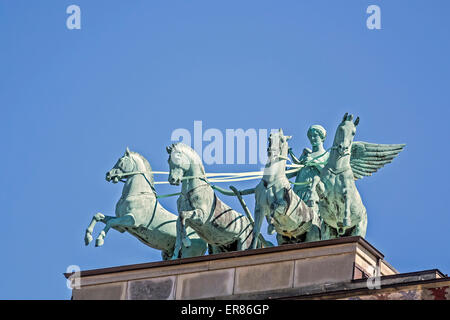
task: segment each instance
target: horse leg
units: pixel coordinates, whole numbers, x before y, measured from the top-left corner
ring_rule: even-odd
[[[250,249],[256,249],[258,244],[258,240],[261,230],[261,229],[264,213],[260,206],[258,204],[255,209],[255,214],[254,212],[255,219],[253,229],[253,238],[250,247]]]
[[[345,209],[343,223],[343,227],[350,227],[351,225],[351,201],[349,195],[348,189],[346,187],[344,190],[343,188],[343,193],[345,204]]]
[[[366,234],[367,224],[367,216],[365,213],[363,217],[361,220],[353,229],[351,233],[351,236],[360,236],[364,238]]]
[[[181,243],[182,241],[181,239],[183,231],[183,226],[181,220],[181,214],[180,214],[176,222],[176,238],[175,245],[172,256],[171,260],[174,260],[180,258],[180,254],[182,245]]]
[[[252,229],[252,225],[249,220],[248,223],[244,228],[244,231],[240,234],[237,240],[237,251],[248,250],[246,249],[252,248],[252,244],[256,242],[256,247],[254,248],[261,248],[263,245],[264,241],[260,233],[258,237],[255,241],[254,237],[254,233]]]
[[[277,208],[278,204],[276,196],[273,191],[272,189],[267,189],[267,192],[264,204],[261,209],[263,212],[262,216],[265,216],[268,224],[267,231],[268,235],[272,235],[275,233],[274,220],[273,215],[274,217],[274,213],[273,211]]]
[[[188,236],[187,237],[186,226],[186,220],[190,218],[195,216],[197,214],[197,210],[192,210],[190,211],[181,211],[179,214],[176,224],[176,228],[177,232],[174,251],[172,258],[172,260],[178,259],[178,258],[182,256],[180,254],[182,250],[183,244],[185,248],[191,246],[191,242]]]
[[[283,235],[277,233],[276,238],[277,241],[277,245],[281,245],[291,243],[288,240],[288,238],[283,236]]]
[[[321,239],[321,229],[317,226],[313,224],[312,225],[310,229],[307,233],[306,235],[305,242],[309,242],[322,240]]]
[[[274,211],[272,212],[276,212],[280,215],[284,215],[287,209],[288,204],[286,200],[285,199],[286,193],[286,189],[283,188],[279,190],[274,192],[272,189],[271,192],[269,196],[272,198],[271,205],[271,209]]]
[[[99,236],[97,237],[95,246],[98,247],[103,245],[104,243],[104,239],[110,228],[115,228],[132,227],[136,227],[135,223],[136,223],[134,216],[130,213],[127,214],[121,217],[107,219],[105,224],[106,224],[105,228],[101,231]]]
[[[172,254],[169,252],[165,251],[161,251],[161,256],[163,261],[169,260],[171,258]]]
[[[97,222],[100,222],[105,223],[111,219],[113,219],[117,217],[110,216],[106,216],[101,213],[96,213],[93,217],[87,229],[86,228],[85,236],[84,241],[85,239],[85,245],[88,245],[93,239],[92,235],[93,231],[94,228]],[[117,231],[123,232],[126,230],[119,230]]]
[[[208,244],[208,254],[210,255],[214,254],[221,253],[220,249],[218,248],[219,247],[214,245]]]
[[[198,208],[197,210],[186,211],[182,211],[180,214],[180,224],[182,228],[180,229],[181,231],[181,238],[182,242],[185,247],[190,247],[191,245],[191,241],[189,237],[187,236],[186,227],[186,220],[193,218],[198,214],[200,213]]]
[[[192,245],[189,247],[184,247],[181,251],[181,258],[193,257],[198,256],[203,256],[207,250],[207,246],[206,242],[202,239],[197,237],[192,237],[194,238],[190,238]],[[173,252],[172,254],[169,256],[173,256]],[[189,238],[189,233],[188,236]]]
[[[92,234],[92,233],[95,226],[97,222],[102,221],[105,217],[106,216],[100,213],[98,213],[93,216],[91,221],[89,225],[86,230],[84,239],[86,247],[93,239]]]
[[[327,240],[337,238],[337,231],[332,227],[327,224],[323,221],[322,220],[320,231],[321,236],[321,240]]]

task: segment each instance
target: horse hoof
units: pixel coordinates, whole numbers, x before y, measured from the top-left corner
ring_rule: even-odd
[[[95,220],[100,221],[102,221],[105,217],[106,216],[101,213],[98,213],[94,215]]]
[[[102,246],[104,243],[104,239],[98,238],[97,237],[95,246],[98,247]]]
[[[86,233],[84,240],[85,240],[85,244],[86,246],[89,245],[89,244],[93,239],[92,235],[88,233]]]

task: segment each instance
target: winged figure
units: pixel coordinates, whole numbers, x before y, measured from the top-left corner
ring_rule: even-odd
[[[322,220],[321,227],[321,239],[328,239],[346,236],[360,236],[365,237],[367,225],[367,213],[355,184],[355,180],[371,175],[386,164],[391,162],[404,148],[406,144],[377,144],[358,141],[353,142],[356,131],[356,127],[359,123],[359,116],[353,123],[353,116],[346,113],[342,121],[338,126],[327,164],[321,171],[320,176],[315,176],[311,190],[317,194],[320,216]]]

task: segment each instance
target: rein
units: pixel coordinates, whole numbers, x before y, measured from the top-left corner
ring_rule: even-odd
[[[352,153],[348,152],[342,155],[338,152],[339,158],[343,158],[343,157],[351,155],[351,154]],[[333,145],[332,147],[327,150],[333,149],[336,150],[338,149],[338,147]]]
[[[335,175],[338,175],[343,173],[349,170],[351,170],[351,166],[349,165],[348,165],[343,168],[339,169],[332,169],[329,167],[327,167],[328,171]],[[342,155],[337,151],[338,147],[333,145],[331,148],[332,149],[336,150],[337,154],[338,152],[338,157],[336,160],[336,161],[342,158],[347,156],[351,156],[351,154],[352,153],[348,152]]]
[[[333,147],[330,147],[323,153],[317,156],[306,162],[303,166],[304,167],[316,167],[321,165],[325,165],[329,162],[327,161],[317,162],[313,162],[318,159],[319,159],[328,153],[332,148]],[[299,185],[301,186],[308,185],[312,184],[312,181],[296,182],[288,181],[293,185]],[[285,172],[288,173],[289,171]]]
[[[186,176],[181,178],[181,181],[199,178],[203,180],[215,190],[222,191],[221,188],[216,186],[207,180],[207,176],[226,176],[221,178],[212,178],[217,182],[231,182],[249,180],[257,179],[263,177],[263,171],[256,171],[252,172],[236,173],[231,174],[221,173],[213,173],[196,176]],[[120,182],[127,182],[122,178],[129,176],[140,174],[142,174],[147,182],[149,184],[157,198],[163,198],[182,195],[182,192],[180,192],[162,195],[158,195],[152,183],[147,179],[146,174],[169,174],[169,172],[159,171],[132,171],[127,173],[116,174]],[[287,170],[285,173],[287,174],[299,171],[302,168],[308,166],[313,166],[326,165],[328,161],[318,162],[313,162],[316,160],[324,156],[331,148],[329,148],[323,153],[315,157],[308,161],[303,165],[299,165],[295,168]],[[296,182],[288,181],[293,185],[308,185],[313,182]],[[279,156],[280,159],[291,161],[287,157]],[[160,183],[167,183],[169,182],[158,182]]]
[[[337,170],[336,170],[329,168],[327,168],[332,174],[337,175],[341,174],[351,169],[351,167],[349,166],[347,166],[341,169]]]
[[[138,174],[142,174],[142,175],[153,191],[156,196],[156,191],[154,187],[151,182],[147,179],[146,174],[151,172],[141,171],[132,171],[134,172],[121,173],[123,174],[115,175],[119,177],[119,181],[123,182],[124,184],[126,181],[121,179],[123,178],[123,177],[136,175]]]
[[[118,175],[121,182],[125,183],[126,181],[120,179],[125,176],[129,176],[138,174],[142,174],[144,177],[146,181],[150,186],[157,199],[180,195],[182,194],[181,192],[169,194],[162,195],[158,195],[154,187],[151,183],[147,178],[145,174],[151,172],[139,171],[132,171],[134,172],[130,172],[123,174]]]

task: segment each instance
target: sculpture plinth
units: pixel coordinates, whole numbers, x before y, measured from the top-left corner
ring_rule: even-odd
[[[401,298],[400,286],[410,287],[407,298],[414,299],[434,298],[433,292],[424,287],[437,288],[450,285],[450,280],[437,270],[400,274],[384,260],[384,256],[364,239],[360,237],[347,237],[337,239],[226,253],[167,261],[156,262],[94,270],[82,271],[80,282],[81,288],[73,290],[73,299],[241,299],[294,298],[298,299],[313,298],[358,298],[384,296],[384,292],[392,287],[396,288],[397,298]],[[443,297],[449,299],[449,292],[444,290]],[[376,277],[378,272],[381,277]]]

